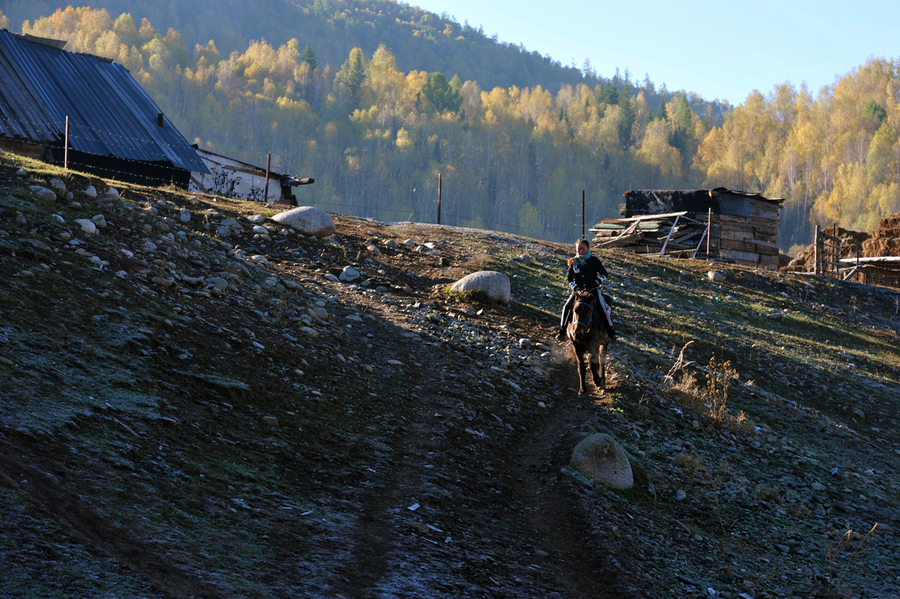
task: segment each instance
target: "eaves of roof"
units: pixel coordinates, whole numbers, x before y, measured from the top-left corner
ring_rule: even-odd
[[[162,115],[162,126],[157,125],[162,111],[124,67],[109,60],[91,55],[67,52],[45,43],[34,42],[0,29],[0,83],[9,83],[10,94],[4,94],[5,84],[0,92],[0,135],[38,142],[60,140],[64,137],[66,116],[69,121],[69,144],[73,149],[94,155],[115,157],[143,162],[166,163],[191,171],[209,172],[188,142],[166,117]]]

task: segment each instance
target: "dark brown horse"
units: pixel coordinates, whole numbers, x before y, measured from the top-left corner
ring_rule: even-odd
[[[567,328],[567,335],[572,343],[573,353],[578,364],[579,380],[579,395],[583,395],[585,391],[585,381],[586,369],[584,361],[585,354],[589,354],[590,366],[593,382],[599,390],[604,390],[606,385],[605,355],[609,342],[607,322],[601,306],[595,306],[594,294],[590,291],[576,292],[576,300],[572,310],[572,319]]]

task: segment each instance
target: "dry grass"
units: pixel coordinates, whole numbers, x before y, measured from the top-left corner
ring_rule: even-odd
[[[706,384],[702,388],[696,372],[687,369],[694,363],[685,359],[685,351],[692,341],[683,346],[675,363],[665,377],[666,385],[665,390],[678,399],[680,403],[698,413],[707,425],[719,430],[727,430],[746,437],[756,429],[744,412],[739,412],[737,416],[731,414],[727,406],[729,389],[732,381],[737,378],[737,373],[731,366],[730,361],[717,362],[715,357],[710,358],[707,368]]]
[[[852,595],[844,587],[844,579],[853,566],[855,560],[867,551],[867,543],[873,538],[880,526],[876,523],[865,535],[851,529],[846,531],[836,543],[829,545],[826,549],[826,557],[829,569],[828,578],[829,589],[826,596],[843,598]],[[841,561],[840,567],[835,563]]]

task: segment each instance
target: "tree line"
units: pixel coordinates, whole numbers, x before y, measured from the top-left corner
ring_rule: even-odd
[[[297,189],[298,200],[333,211],[391,220],[435,221],[438,174],[442,175],[443,223],[498,229],[546,239],[569,240],[581,231],[581,192],[585,189],[589,222],[617,215],[624,191],[637,188],[693,188],[722,186],[786,199],[779,242],[784,249],[809,242],[814,224],[871,231],[882,216],[900,211],[900,111],[897,107],[898,67],[893,60],[874,59],[814,94],[785,82],[766,95],[755,91],[740,105],[727,111],[692,94],[658,89],[649,80],[633,81],[628,73],[560,85],[552,89],[540,85],[482,88],[477,81],[438,71],[403,70],[384,43],[369,53],[355,46],[334,66],[318,58],[317,41],[292,39],[276,47],[261,39],[225,57],[212,41],[188,47],[178,30],[156,31],[146,17],[138,23],[126,12],[113,19],[105,9],[67,8],[23,26],[23,33],[68,40],[67,49],[109,57],[126,66],[188,138],[211,150],[257,163],[271,152],[275,171],[316,178],[317,184]]]

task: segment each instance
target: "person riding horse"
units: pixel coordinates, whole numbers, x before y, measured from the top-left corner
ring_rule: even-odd
[[[601,308],[604,304],[601,295],[600,286],[609,275],[599,258],[591,254],[589,242],[585,239],[579,239],[575,244],[576,255],[567,261],[568,267],[566,277],[567,283],[572,291],[562,310],[559,329],[555,339],[562,341],[566,336],[566,327],[575,300],[576,292],[583,291],[591,291],[594,296],[594,304],[600,312],[604,314],[608,329],[609,342],[616,339],[611,317]]]

